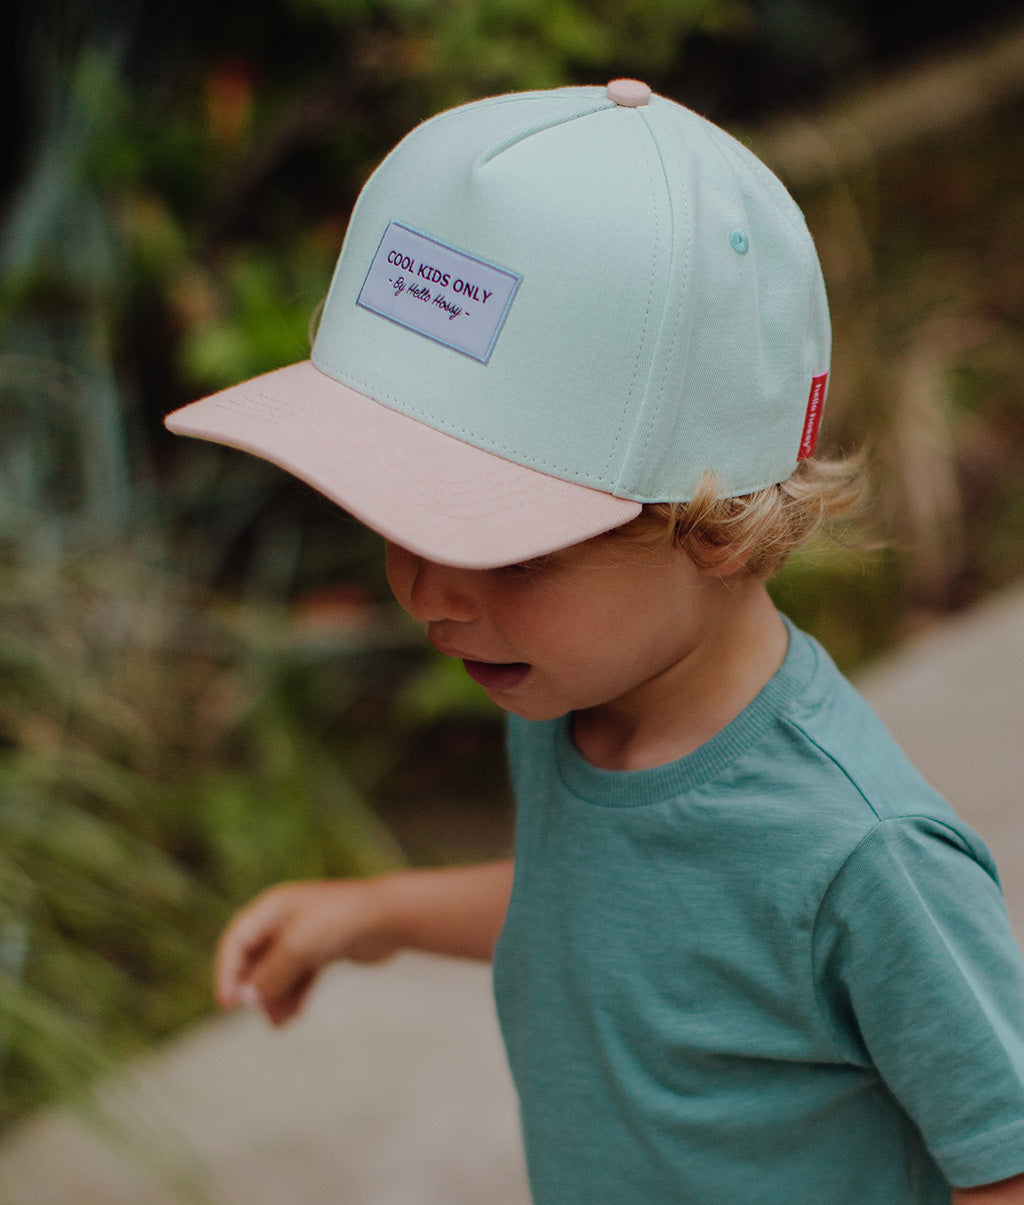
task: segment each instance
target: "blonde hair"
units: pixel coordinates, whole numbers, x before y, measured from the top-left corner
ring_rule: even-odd
[[[789,555],[822,529],[861,518],[868,494],[863,455],[835,461],[804,460],[786,481],[749,494],[720,499],[718,477],[711,471],[704,472],[691,501],[647,504],[637,518],[608,534],[654,545],[669,543],[686,552],[698,567],[712,571],[740,561],[749,575],[764,580],[779,572]]]

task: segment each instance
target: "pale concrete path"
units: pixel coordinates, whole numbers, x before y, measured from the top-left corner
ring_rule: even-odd
[[[487,967],[407,955],[376,969],[341,968],[325,979],[306,1015],[286,1032],[272,1032],[253,1015],[237,1015],[204,1025],[137,1065],[126,1082],[103,1096],[134,1128],[155,1135],[151,1156],[171,1172],[187,1171],[200,1191],[186,1199],[65,1113],[37,1118],[0,1146],[0,1201],[5,1205],[165,1205],[185,1199],[220,1205],[528,1205],[513,1100],[491,1003]],[[1024,585],[920,637],[861,678],[860,685],[924,773],[989,841],[1000,864],[1016,933],[1024,939]]]

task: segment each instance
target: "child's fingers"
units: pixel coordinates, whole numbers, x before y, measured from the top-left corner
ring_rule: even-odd
[[[317,977],[316,973],[311,972],[304,975],[291,985],[289,992],[283,997],[260,1001],[269,1020],[276,1026],[281,1026],[294,1018],[301,1010]]]
[[[323,959],[292,928],[286,928],[277,934],[273,942],[266,944],[245,971],[245,988],[249,989],[272,1021],[279,1024],[298,1012],[314,980],[322,967]]]
[[[273,898],[265,896],[259,898],[235,917],[220,939],[215,962],[215,979],[217,999],[222,1007],[229,1008],[251,1002],[251,992],[246,992],[252,970],[280,930],[284,920],[280,907]]]
[[[393,942],[379,935],[378,909],[365,885],[339,881],[282,884],[265,892],[231,922],[219,943],[215,975],[218,1001],[227,1009],[246,1003],[258,1003],[276,1025],[282,1023],[298,1013],[316,977],[327,962],[344,956],[361,961],[377,961],[392,951]]]
[[[238,1004],[244,1007],[262,1007],[262,1001],[258,988],[252,983],[248,982],[244,982],[239,987],[236,994]]]

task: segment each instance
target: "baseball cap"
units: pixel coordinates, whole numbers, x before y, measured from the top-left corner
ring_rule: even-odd
[[[687,501],[706,469],[716,472],[722,497],[748,493],[785,479],[813,449],[828,381],[830,330],[822,272],[802,214],[777,178],[741,143],[699,115],[630,79],[602,87],[569,87],[491,97],[444,112],[408,133],[367,181],[353,210],[310,358],[187,405],[165,420],[171,431],[241,448],[288,470],[386,537],[433,561],[476,569],[534,558],[617,527],[636,516],[646,502]]]

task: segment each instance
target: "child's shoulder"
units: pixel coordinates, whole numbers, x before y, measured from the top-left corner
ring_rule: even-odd
[[[879,822],[923,819],[969,833],[949,802],[925,780],[901,749],[876,712],[836,666],[822,646],[809,635],[791,627],[791,643],[801,647],[806,667],[805,687],[779,717],[781,727],[788,731],[816,772],[825,803],[832,796],[846,808],[862,812],[861,820],[868,828]]]

